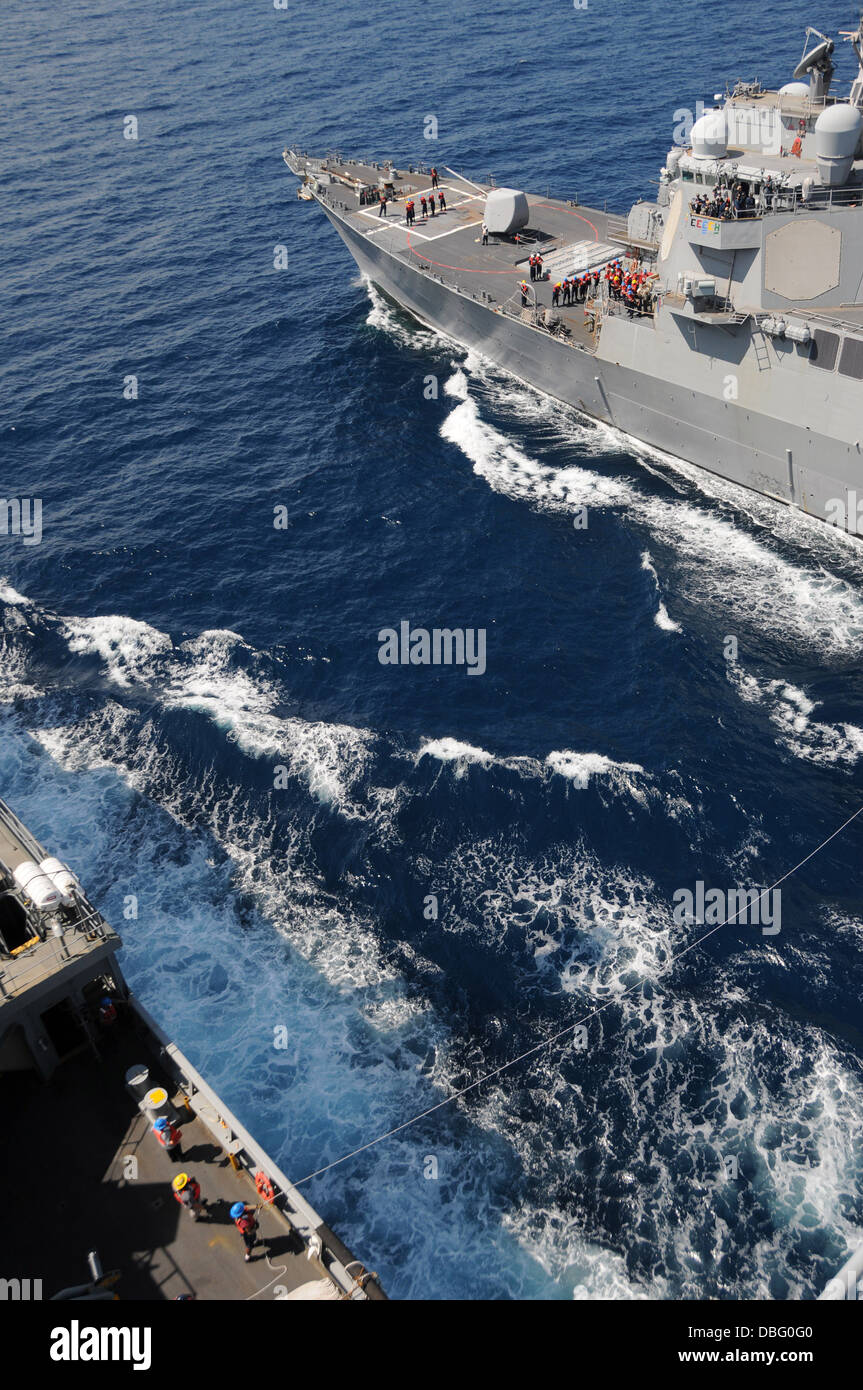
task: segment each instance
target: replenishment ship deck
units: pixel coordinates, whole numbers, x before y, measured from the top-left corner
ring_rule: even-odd
[[[129,990],[116,960],[121,938],[87,900],[75,875],[47,853],[5,804],[0,801],[0,1102],[5,1118],[0,1145],[0,1183],[6,1196],[0,1275],[3,1298],[270,1300],[275,1299],[362,1300],[386,1298],[375,1278],[353,1256]],[[258,1209],[259,1239],[249,1263],[229,1209],[238,1201]],[[195,1222],[175,1198],[172,1181],[182,1171],[199,1182],[207,1213]],[[181,1156],[173,1159],[154,1134],[154,1120],[164,1114],[182,1129]]]

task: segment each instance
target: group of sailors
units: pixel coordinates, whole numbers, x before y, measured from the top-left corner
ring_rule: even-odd
[[[634,315],[653,314],[653,288],[651,284],[651,277],[648,273],[637,268],[625,273],[619,265],[609,280],[609,292],[613,298],[624,303],[631,319]]]
[[[601,274],[599,269],[579,276],[575,275],[566,277],[561,281],[555,283],[552,288],[552,306],[557,307],[586,302],[591,289],[595,292],[600,282]]]
[[[422,220],[426,220],[429,216],[433,218],[436,211],[434,194],[430,189],[428,197],[424,194],[419,197]],[[414,225],[416,218],[416,201],[410,197],[405,203],[405,221],[409,227]],[[437,205],[440,213],[444,213],[447,208],[444,190],[438,190]],[[386,215],[385,209],[383,213],[378,215]]]
[[[566,277],[552,286],[552,308],[563,307],[586,302],[591,295],[596,299],[602,280],[606,283],[608,297],[625,304],[629,316],[652,313],[653,307],[653,290],[650,275],[636,264],[630,269],[625,268],[621,259],[607,263],[604,268]],[[527,303],[527,285],[523,281],[521,287],[523,305]]]
[[[530,275],[531,281],[542,280],[544,276],[543,265],[543,259],[540,253],[536,253],[531,255],[529,259]]]
[[[707,194],[698,195],[689,202],[693,215],[709,217],[716,220],[726,220],[756,217],[762,208],[750,189],[740,181],[730,188],[726,185],[717,185],[709,198]]]

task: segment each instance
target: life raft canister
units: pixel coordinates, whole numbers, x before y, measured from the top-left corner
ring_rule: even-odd
[[[267,1175],[260,1169],[255,1175],[255,1186],[258,1194],[266,1204],[273,1202],[275,1195],[273,1184]]]

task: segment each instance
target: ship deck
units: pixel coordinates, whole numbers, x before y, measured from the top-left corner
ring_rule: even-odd
[[[514,237],[491,236],[483,247],[481,232],[485,197],[492,188],[443,169],[439,170],[439,188],[444,191],[446,210],[422,219],[420,199],[432,191],[429,174],[401,170],[393,171],[396,200],[388,203],[386,217],[380,216],[377,204],[362,206],[358,188],[377,185],[381,169],[352,160],[315,161],[312,169],[326,171],[335,181],[321,188],[317,197],[371,241],[381,244],[389,252],[462,292],[518,317],[521,309],[520,281],[526,280],[532,291],[526,315],[532,320],[534,308],[552,310],[552,284],[567,274],[597,268],[625,254],[625,220],[606,211],[527,194],[530,224]],[[573,345],[593,348],[593,337],[583,303],[553,309]],[[531,283],[529,257],[539,251],[549,278]],[[416,205],[416,222],[408,228],[405,218],[405,203],[412,196]]]
[[[123,1082],[128,1068],[144,1060],[156,1085],[161,1075],[130,1025],[122,1023],[101,1059],[88,1049],[65,1061],[48,1084],[39,1080],[33,1071],[0,1075],[0,1104],[7,1119],[0,1142],[0,1181],[7,1205],[3,1220],[4,1278],[42,1279],[44,1299],[66,1288],[89,1282],[87,1252],[97,1250],[104,1271],[120,1271],[115,1291],[121,1300],[173,1300],[184,1295],[203,1300],[269,1300],[279,1288],[291,1290],[321,1277],[303,1253],[302,1242],[279,1211],[267,1206],[258,1212],[261,1240],[250,1263],[245,1263],[242,1239],[228,1213],[233,1201],[258,1202],[250,1177],[234,1170],[203,1124],[190,1113],[182,1117],[183,1161],[175,1164],[160,1146]],[[173,1198],[171,1180],[180,1170],[195,1175],[208,1202],[209,1217],[195,1223]],[[182,1094],[176,1103],[182,1114]]]

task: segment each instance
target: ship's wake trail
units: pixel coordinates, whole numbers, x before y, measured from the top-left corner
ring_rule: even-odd
[[[859,1066],[813,1022],[795,1021],[765,999],[759,969],[783,968],[771,942],[713,957],[656,987],[658,974],[683,938],[664,891],[643,870],[602,860],[586,839],[526,850],[521,830],[577,799],[586,815],[696,834],[695,788],[636,763],[564,748],[514,758],[447,735],[402,748],[370,730],[310,723],[282,715],[286,694],[267,659],[235,633],[210,632],[183,644],[131,619],[59,618],[6,591],[7,701],[0,766],[7,795],[44,838],[67,854],[126,938],[130,977],[145,1003],[150,1001],[295,1179],[403,1121],[599,1002],[615,1001],[581,1049],[552,1050],[457,1106],[315,1183],[314,1199],[402,1296],[793,1296],[812,1291],[853,1233],[863,1174],[852,1140],[863,1122]],[[863,978],[863,926],[835,911],[830,926],[854,978]],[[488,835],[472,828],[478,778],[487,799],[517,810],[514,828]],[[431,889],[444,910],[427,922],[419,908]],[[274,760],[287,769],[287,789],[273,793]],[[273,1049],[274,1029],[287,1025],[289,1048]],[[41,686],[51,656],[62,677]],[[751,865],[758,848],[740,847],[740,863]],[[391,883],[389,908],[381,907],[380,882]]]
[[[453,369],[443,388],[454,404],[441,426],[441,436],[461,450],[473,464],[474,472],[498,492],[542,510],[569,515],[590,508],[617,512],[643,529],[655,551],[659,546],[672,570],[656,621],[670,630],[677,624],[665,606],[676,594],[691,604],[707,604],[733,618],[740,630],[841,662],[854,659],[863,638],[863,605],[856,580],[863,579],[863,560],[840,539],[821,536],[805,518],[769,529],[778,508],[718,479],[700,484],[682,468],[606,426],[579,420],[572,410],[554,405],[499,371],[473,352]],[[646,460],[657,476],[676,478],[675,493],[686,481],[688,494],[669,499],[648,490],[631,465],[629,478],[620,473],[631,453]],[[518,438],[527,432],[541,439],[540,459]],[[588,465],[558,462],[556,456],[574,453]],[[504,429],[486,418],[486,412],[503,419]],[[712,496],[716,505],[705,505],[702,495]],[[793,540],[798,554],[785,554]],[[659,587],[654,559],[649,565]],[[743,501],[747,511],[734,510]]]

